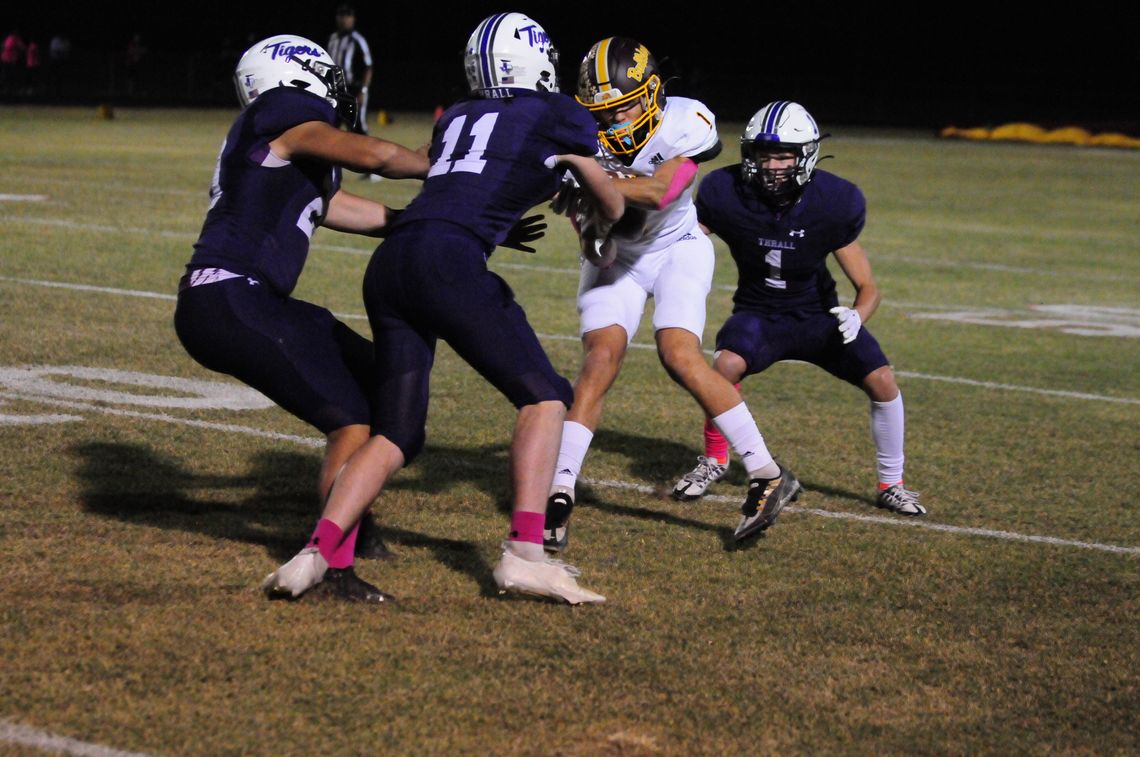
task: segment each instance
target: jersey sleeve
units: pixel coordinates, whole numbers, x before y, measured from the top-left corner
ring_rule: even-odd
[[[699,101],[683,98],[676,98],[678,106],[675,123],[662,125],[670,129],[669,140],[676,154],[695,159],[714,151],[718,151],[719,141],[715,117],[711,110]]]
[[[844,194],[844,200],[841,206],[842,212],[840,216],[842,220],[839,231],[842,241],[837,248],[845,247],[858,239],[864,227],[866,218],[866,204],[864,195],[858,187],[849,183]]]
[[[551,116],[545,127],[547,137],[553,143],[555,154],[572,154],[586,156],[593,156],[597,154],[598,148],[597,136],[598,128],[595,120],[588,110],[567,96],[558,94],[550,98],[551,108]]]
[[[715,234],[723,236],[720,230],[721,218],[720,210],[726,206],[725,192],[731,188],[731,178],[726,168],[720,168],[711,172],[701,180],[697,187],[695,203],[699,222]]]
[[[296,125],[310,121],[320,121],[335,125],[335,110],[332,105],[317,95],[293,87],[278,87],[261,95],[250,107],[258,106],[253,116],[253,132],[260,137],[271,139]]]

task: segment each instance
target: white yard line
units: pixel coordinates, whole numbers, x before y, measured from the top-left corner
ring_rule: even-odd
[[[945,376],[898,370],[897,375],[912,379],[935,381],[1000,390],[1119,404],[1140,404],[1140,398],[1116,397],[1091,393],[1049,389],[992,382],[959,377]],[[173,301],[177,297],[172,294],[133,290],[14,277],[0,276],[0,282],[24,285],[29,285],[106,294]],[[580,341],[580,337],[576,335],[537,333],[540,338],[553,341]],[[346,320],[366,320],[366,316],[359,314],[335,313],[336,317]],[[655,350],[656,346],[651,343],[634,342],[629,345],[632,349]],[[707,349],[705,354],[713,354]]]
[[[19,223],[101,233],[141,234],[167,238],[197,240],[198,231],[176,231],[128,226],[116,226],[51,218],[31,217],[20,215],[0,215],[0,222]],[[875,259],[942,268],[965,268],[985,271],[1006,272],[1018,275],[1028,274],[1054,277],[1058,275],[1055,269],[979,262],[949,260],[914,256],[899,256],[888,253],[876,254]],[[578,275],[578,268],[544,266],[536,264],[500,262],[497,258],[492,267],[511,268]],[[1000,227],[964,224],[949,226],[954,230],[967,233],[988,234],[1001,233],[1011,235],[1019,233],[1017,229],[1004,230]],[[325,244],[315,240],[311,248],[358,255],[371,255],[374,248],[364,249],[350,246]],[[1126,274],[1116,273],[1104,274],[1086,272],[1081,275],[1087,279],[1119,281]],[[716,285],[717,290],[734,291],[735,285]],[[1077,231],[1072,233],[1073,238],[1082,238],[1090,232]],[[1127,235],[1119,235],[1122,242],[1133,242],[1134,238]],[[7,195],[7,197],[33,197],[29,196]]]
[[[61,736],[5,720],[0,720],[0,743],[4,743],[25,746],[49,752],[61,753],[81,757],[150,757],[144,753],[128,752],[92,743]]]
[[[1054,537],[935,523],[926,518],[909,519],[862,515],[853,513],[789,506],[787,510],[816,516],[894,526],[905,526],[932,531],[1010,541],[1017,541],[1078,548],[1124,554],[1140,554],[1140,547],[1134,547],[1065,539]],[[319,448],[324,447],[324,439],[277,433],[235,424],[217,423],[181,418],[167,414],[118,409],[95,403],[85,403],[17,393],[0,392],[0,400],[21,400],[65,408],[215,430],[295,443],[308,447]],[[651,485],[629,481],[582,478],[581,482],[592,486],[652,494],[658,490]],[[718,495],[709,495],[704,498],[710,501],[737,504],[739,499]]]
[[[48,199],[48,195],[36,194],[6,194],[0,194],[0,202],[42,202]]]

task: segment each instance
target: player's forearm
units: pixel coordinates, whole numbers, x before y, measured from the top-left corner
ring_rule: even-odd
[[[292,160],[298,157],[314,158],[357,171],[375,172],[387,178],[426,178],[430,163],[426,154],[411,150],[392,142],[341,130],[327,123],[316,121],[309,121],[289,129],[270,143],[270,148],[276,156],[285,160]]]
[[[650,210],[660,210],[672,203],[692,184],[697,172],[697,164],[688,158],[678,157],[665,162],[655,172],[652,176],[621,178],[617,180],[617,187],[628,203]]]
[[[591,200],[591,205],[601,220],[611,224],[620,219],[625,209],[625,200],[611,179],[593,158],[574,155],[561,155],[555,157],[556,162],[568,166],[577,180]]]
[[[863,322],[868,321],[877,309],[881,301],[881,295],[875,283],[869,283],[862,286],[857,289],[856,296],[852,308],[858,312]]]
[[[332,197],[322,226],[339,231],[373,237],[383,236],[391,219],[392,211],[384,205],[365,198],[350,194],[341,190]]]
[[[382,144],[377,149],[379,162],[373,166],[372,170],[387,178],[399,179],[406,178],[425,178],[430,167],[430,161],[425,153],[418,151],[414,151],[397,144],[374,139]]]

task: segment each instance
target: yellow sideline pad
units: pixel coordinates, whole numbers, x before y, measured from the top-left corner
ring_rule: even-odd
[[[960,138],[964,139],[1069,144],[1084,146],[1098,146],[1124,148],[1140,148],[1140,139],[1116,132],[1093,134],[1081,127],[1067,127],[1051,130],[1047,130],[1034,124],[1024,123],[1010,123],[991,129],[979,127],[965,129],[949,126],[941,130],[939,135],[944,138]]]

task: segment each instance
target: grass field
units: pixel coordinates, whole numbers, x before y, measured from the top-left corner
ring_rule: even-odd
[[[825,167],[861,184],[870,213],[863,239],[885,299],[870,325],[899,373],[907,408],[907,484],[921,491],[930,515],[916,522],[871,507],[875,475],[865,396],[808,365],[784,364],[744,382],[744,394],[776,456],[799,474],[807,492],[765,537],[739,550],[730,538],[744,481],[739,464],[704,502],[677,504],[666,493],[702,450],[700,409],[660,369],[645,319],[586,463],[570,553],[587,586],[608,596],[605,606],[577,608],[498,596],[490,572],[507,525],[506,449],[514,410],[444,346],[436,367],[426,453],[383,494],[377,509],[396,557],[357,570],[401,601],[387,608],[265,601],[258,581],[305,542],[318,510],[313,490],[322,442],[311,429],[186,357],[172,331],[173,293],[203,218],[214,159],[233,112],[123,111],[103,122],[90,110],[4,108],[0,122],[0,752],[196,754],[1135,754],[1140,748],[1140,465],[1140,152],[941,141],[924,134],[856,131],[829,124]],[[575,248],[568,229],[552,217],[538,255],[500,250],[491,265],[511,283],[558,369],[572,378],[578,367]],[[367,334],[359,289],[371,242],[321,230],[296,295],[325,305]],[[705,346],[729,312],[735,267],[720,242]],[[413,196],[417,182],[348,182],[348,189],[401,207]],[[379,135],[416,146],[430,134],[427,116],[399,114]],[[741,124],[720,124],[726,149],[717,165],[734,161]]]

